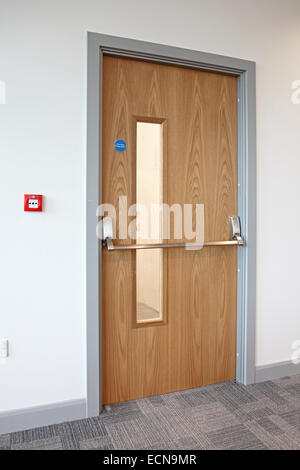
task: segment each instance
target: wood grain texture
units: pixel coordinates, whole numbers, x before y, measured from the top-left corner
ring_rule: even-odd
[[[237,83],[234,77],[191,69],[114,57],[104,57],[103,98],[103,202],[117,204],[119,196],[127,195],[129,204],[135,203],[135,129],[136,117],[164,120],[167,127],[164,149],[168,156],[164,176],[164,195],[166,204],[205,203],[205,240],[228,239],[228,216],[237,214]],[[235,379],[236,343],[236,311],[237,255],[235,247],[210,247],[197,251],[174,249],[166,250],[165,267],[167,322],[161,325],[135,328],[132,320],[135,310],[135,252],[103,252],[103,402],[107,404]],[[114,141],[121,138],[127,142],[127,150],[121,153],[114,151]],[[117,243],[131,243],[131,240],[124,240]]]

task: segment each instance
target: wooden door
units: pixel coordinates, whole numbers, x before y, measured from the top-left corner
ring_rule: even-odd
[[[103,83],[103,136],[102,201],[118,207],[118,197],[127,195],[128,205],[136,203],[137,185],[136,177],[137,161],[137,122],[161,123],[163,130],[163,202],[170,204],[204,204],[205,211],[204,238],[208,241],[228,239],[228,217],[237,214],[237,79],[231,76],[169,65],[105,56]],[[194,251],[176,248],[162,250],[162,281],[163,308],[162,317],[155,322],[136,323],[137,301],[137,251],[109,251],[103,248],[103,306],[103,402],[106,404],[176,391],[235,379],[236,356],[237,248],[233,246],[209,247]],[[118,152],[113,144],[121,138],[126,143],[126,150]],[[118,240],[118,225],[115,244],[133,244],[133,239]]]

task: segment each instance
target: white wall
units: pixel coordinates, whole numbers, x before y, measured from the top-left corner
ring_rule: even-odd
[[[92,31],[128,37],[249,59],[257,61],[258,175],[258,236],[257,365],[290,359],[292,341],[300,338],[300,298],[299,277],[300,255],[297,245],[300,239],[299,203],[300,199],[300,163],[299,140],[300,106],[291,105],[291,82],[300,78],[300,0],[147,0],[26,0],[0,0],[0,78],[7,83],[7,105],[0,105],[1,125],[0,159],[1,217],[0,244],[0,337],[10,339],[10,357],[0,363],[0,411],[85,397],[85,381],[84,230],[86,31]],[[22,212],[23,193],[34,192],[46,194],[46,207],[42,215]]]

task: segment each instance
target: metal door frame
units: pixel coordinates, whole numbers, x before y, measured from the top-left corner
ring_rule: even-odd
[[[238,77],[238,214],[241,219],[243,237],[246,242],[245,247],[238,247],[237,326],[237,363],[236,378],[237,382],[247,385],[255,382],[255,328],[256,306],[256,66],[255,62],[153,43],[94,33],[88,33],[87,40],[88,45],[87,58],[87,139],[86,204],[86,298],[87,366],[86,370],[87,390],[87,416],[96,416],[102,409],[102,304],[101,253],[102,247],[96,236],[96,210],[101,201],[102,187],[102,134],[102,74],[103,54],[112,55],[200,69],[204,70],[229,74]]]

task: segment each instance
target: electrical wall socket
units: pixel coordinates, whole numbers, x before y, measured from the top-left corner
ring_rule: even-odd
[[[8,357],[8,340],[6,339],[1,339],[0,342],[0,358],[4,358]]]

